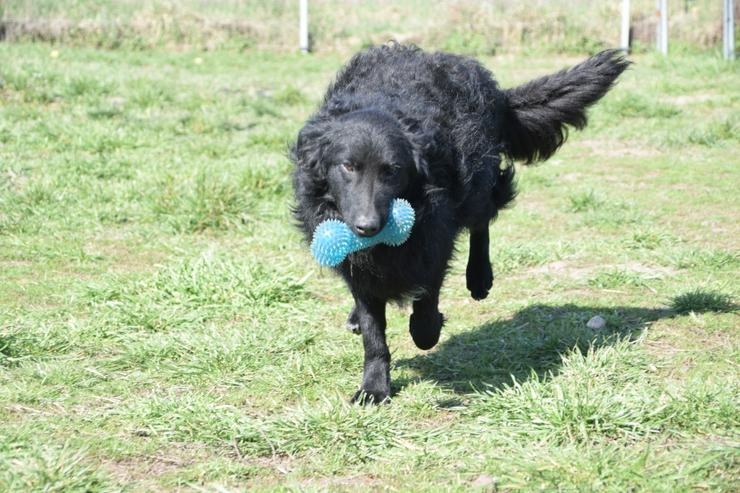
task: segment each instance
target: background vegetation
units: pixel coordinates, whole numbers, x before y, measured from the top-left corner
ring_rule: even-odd
[[[619,45],[621,1],[559,0],[534,0],[523,2],[512,0],[434,0],[310,0],[311,35],[314,50],[351,52],[373,43],[382,43],[392,38],[436,48],[481,55],[508,53],[582,53]],[[0,5],[6,38],[17,40],[40,40],[110,48],[127,47],[133,49],[157,47],[212,50],[222,48],[294,51],[297,45],[298,8],[296,0],[180,0],[3,0]],[[669,0],[671,50],[676,51],[718,50],[722,42],[722,2],[718,0]],[[655,0],[631,0],[634,45],[639,52],[654,45],[656,19]],[[739,3],[736,7],[736,19],[740,18]]]
[[[445,2],[439,12],[410,15],[422,2],[388,2],[339,14],[337,3],[315,0],[311,5],[327,10],[316,36],[317,55],[291,54],[295,32],[278,22],[294,14],[283,3],[161,2],[5,1],[3,18],[49,22],[39,32],[6,26],[6,43],[0,43],[0,491],[265,491],[373,490],[719,491],[740,490],[740,399],[738,315],[740,146],[740,65],[723,61],[713,52],[634,56],[635,66],[591,114],[591,123],[545,165],[519,169],[519,202],[492,226],[495,283],[488,301],[473,303],[464,287],[465,238],[444,289],[442,307],[449,320],[437,349],[420,353],[407,335],[408,307],[389,310],[389,338],[393,354],[394,398],[392,405],[365,409],[346,403],[360,381],[362,358],[361,340],[342,328],[352,302],[337,278],[314,265],[289,216],[291,196],[287,147],[349,51],[400,26],[426,26],[422,45],[483,53],[518,50],[520,55],[480,57],[505,88],[579,61],[573,53],[615,43],[603,26],[585,45],[572,44],[571,28],[550,44],[533,28],[532,41],[509,46],[506,35],[483,47],[465,38],[498,17],[451,16],[474,4]],[[500,2],[508,23],[519,17],[553,27],[550,8],[516,10],[514,3]],[[209,28],[216,19],[234,20],[234,15],[262,30],[251,42],[245,33]],[[585,2],[575,2],[567,26],[603,19]],[[77,27],[51,32],[45,28],[63,20]],[[607,326],[589,329],[587,321],[600,314]],[[136,18],[161,31],[134,30]]]

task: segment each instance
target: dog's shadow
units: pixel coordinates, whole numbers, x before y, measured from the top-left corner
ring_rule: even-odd
[[[556,306],[538,304],[526,307],[507,319],[492,321],[444,340],[434,351],[395,361],[395,367],[401,370],[393,385],[395,394],[411,383],[430,379],[462,395],[478,390],[499,388],[512,382],[512,377],[521,382],[535,374],[542,376],[550,372],[557,373],[564,355],[573,350],[585,352],[590,348],[598,349],[621,339],[634,339],[650,324],[660,319],[674,316],[675,312],[668,309],[654,309],[635,307],[612,307],[582,306],[571,304]],[[587,322],[597,315],[606,319],[606,325],[600,328],[588,328]]]

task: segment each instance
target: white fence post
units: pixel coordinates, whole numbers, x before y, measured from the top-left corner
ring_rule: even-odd
[[[658,21],[656,29],[656,49],[665,55],[668,53],[668,9],[667,0],[656,0],[656,14],[658,17]]]
[[[300,50],[304,53],[308,53],[310,50],[309,41],[308,18],[308,0],[299,0],[299,42]]]
[[[629,53],[630,47],[630,0],[623,0],[622,6],[621,39],[620,47],[625,53]]]
[[[730,60],[735,60],[734,34],[734,21],[733,0],[724,0],[724,6],[723,25],[724,37],[723,35],[724,44],[723,48],[724,58]]]

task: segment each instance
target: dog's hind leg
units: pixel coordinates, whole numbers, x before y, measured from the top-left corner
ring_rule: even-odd
[[[386,302],[375,298],[366,298],[362,296],[357,296],[355,310],[361,328],[364,350],[364,369],[362,385],[352,398],[353,402],[380,404],[390,399],[390,353],[386,341],[385,333],[386,327],[386,317],[385,312]]]
[[[438,310],[439,291],[441,284],[441,280],[439,285],[432,290],[427,292],[420,298],[413,302],[413,312],[410,317],[409,326],[410,333],[416,345],[419,349],[428,350],[435,346],[439,340],[441,331],[444,321],[444,317]]]
[[[466,271],[466,282],[467,288],[470,292],[473,299],[477,300],[481,300],[486,298],[492,286],[493,280],[493,274],[489,256],[489,234],[487,225],[481,228],[471,229],[470,234],[470,241],[469,256]]]

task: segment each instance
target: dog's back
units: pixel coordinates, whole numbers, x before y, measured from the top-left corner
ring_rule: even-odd
[[[392,43],[360,52],[346,64],[326,93],[324,106],[330,113],[341,114],[363,108],[373,107],[393,114],[413,127],[420,127],[426,143],[430,171],[452,193],[461,225],[472,228],[487,223],[515,197],[513,168],[502,162],[502,157],[529,163],[549,158],[567,139],[567,125],[580,129],[586,124],[586,109],[605,94],[629,63],[615,50],[607,50],[570,69],[534,80],[516,88],[501,90],[492,74],[473,58],[445,53],[428,53],[416,47]]]

